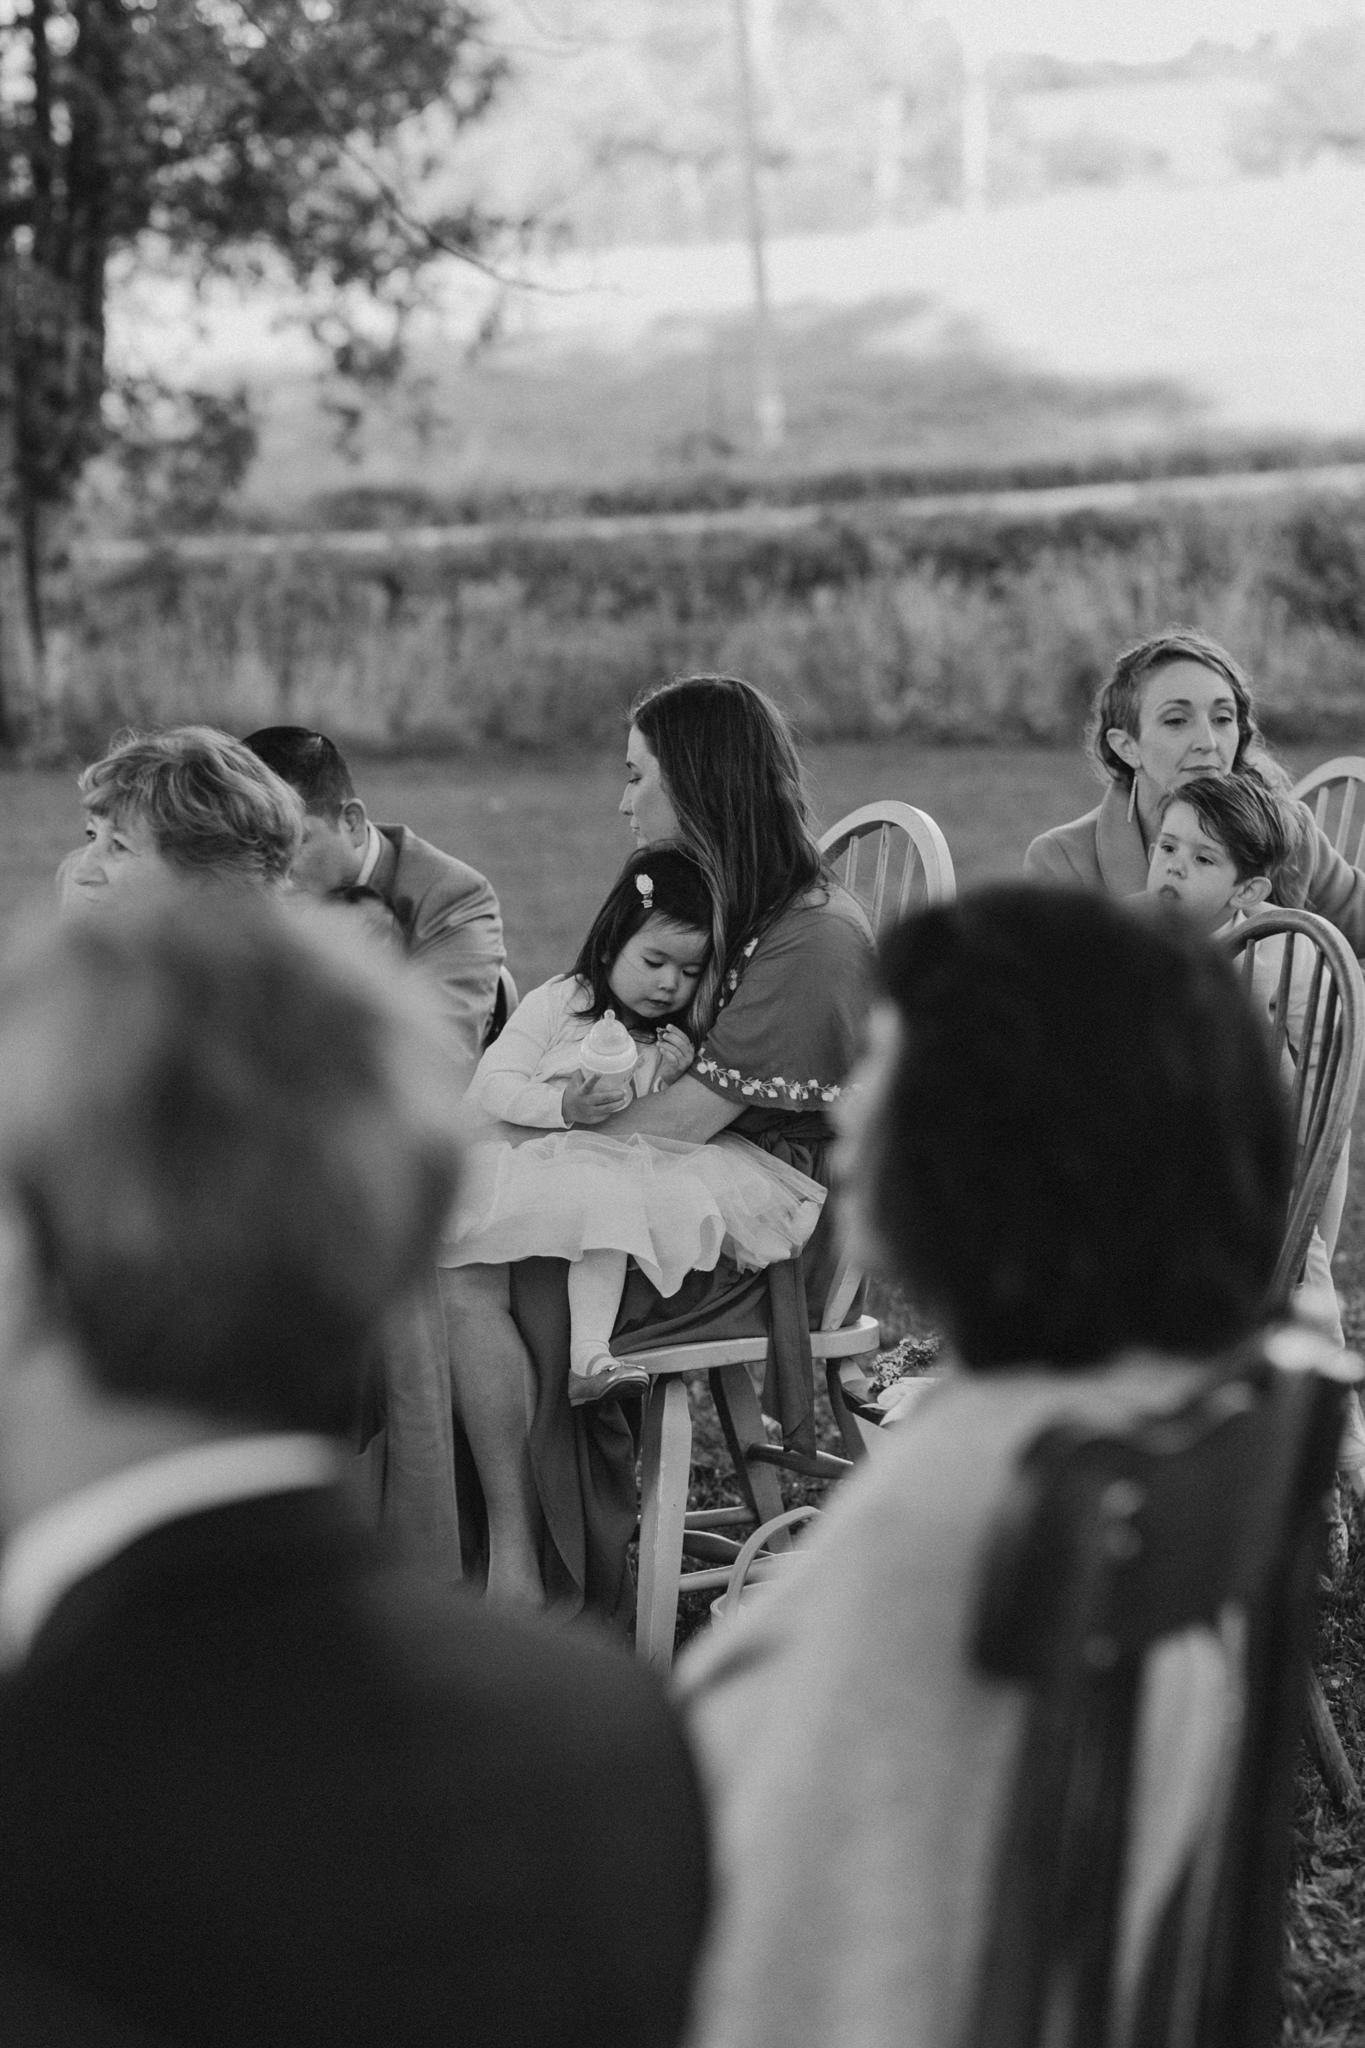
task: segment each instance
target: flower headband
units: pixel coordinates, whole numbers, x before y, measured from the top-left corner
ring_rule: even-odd
[[[654,897],[654,884],[652,879],[647,873],[637,873],[634,878],[635,886],[641,898],[643,907],[646,912],[652,912]]]

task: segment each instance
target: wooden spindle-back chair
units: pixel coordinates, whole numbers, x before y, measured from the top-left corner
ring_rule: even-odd
[[[1340,1384],[1311,1370],[1276,1371],[1261,1357],[1224,1379],[1177,1416],[1104,1431],[1071,1424],[1046,1430],[1024,1454],[983,1556],[971,1652],[983,1673],[1027,1689],[1024,1732],[1004,1821],[971,2018],[956,2048],[1268,2048],[1280,2035],[1278,1980],[1289,1853],[1294,1753],[1308,1678],[1317,1579],[1323,1552],[1323,1504],[1340,1426]],[[1152,1653],[1167,1644],[1223,1659],[1215,1768],[1181,1770],[1178,1739],[1162,1753],[1151,1782],[1140,1777],[1146,1682],[1160,1683]],[[1144,1841],[1134,1795],[1152,1797],[1180,1782],[1186,1805],[1163,1909],[1136,1924],[1133,1859]],[[1209,1726],[1208,1700],[1185,1718]]]
[[[662,1668],[671,1662],[680,1591],[723,1591],[745,1532],[784,1514],[780,1469],[831,1479],[849,1468],[847,1461],[822,1452],[770,1444],[752,1372],[768,1360],[769,1337],[761,1336],[679,1344],[631,1353],[651,1373],[643,1420],[636,1642],[638,1654]],[[943,834],[928,815],[904,803],[889,801],[862,806],[834,826],[820,842],[827,864],[862,907],[876,938],[913,907],[951,899],[956,890],[952,862]],[[837,1414],[838,1392],[833,1375],[840,1361],[873,1353],[880,1345],[880,1326],[870,1314],[850,1316],[863,1276],[847,1247],[843,1249],[815,1330],[809,1327],[800,1255],[771,1271],[772,1339],[793,1377],[810,1384],[817,1361],[825,1366]],[[705,1373],[744,1505],[687,1512],[693,1429],[686,1380]],[[774,1534],[774,1548],[789,1541],[785,1527]],[[697,1568],[683,1571],[685,1557]]]
[[[1328,761],[1302,778],[1293,788],[1292,795],[1309,806],[1319,825],[1335,848],[1351,866],[1360,867],[1365,853],[1365,757],[1341,756]]]

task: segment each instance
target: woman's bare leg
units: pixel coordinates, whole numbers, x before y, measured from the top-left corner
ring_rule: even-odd
[[[463,1426],[482,1485],[487,1512],[489,1541],[488,1598],[504,1605],[544,1605],[545,1593],[539,1562],[543,1518],[529,1454],[529,1424],[534,1394],[531,1361],[509,1309],[507,1266],[439,1268],[456,1413]]]

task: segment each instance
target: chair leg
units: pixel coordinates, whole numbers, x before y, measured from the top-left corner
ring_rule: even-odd
[[[659,1670],[667,1670],[672,1661],[682,1563],[682,1543],[691,1465],[692,1429],[686,1385],[681,1376],[662,1376],[652,1382],[645,1406],[641,1451],[641,1501],[635,1646],[637,1655]]]
[[[855,1464],[867,1455],[868,1447],[864,1427],[850,1410],[844,1398],[837,1362],[832,1360],[826,1367],[827,1386],[831,1409],[843,1443],[846,1456]]]
[[[766,1523],[785,1512],[785,1504],[777,1471],[772,1466],[750,1462],[745,1453],[749,1446],[766,1446],[767,1439],[758,1398],[748,1371],[742,1363],[718,1367],[709,1373],[711,1392],[737,1478],[756,1524]],[[790,1548],[790,1533],[785,1529],[774,1533],[772,1549]]]

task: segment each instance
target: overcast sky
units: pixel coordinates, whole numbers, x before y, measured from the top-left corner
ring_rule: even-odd
[[[1138,0],[1125,5],[1121,0],[939,0],[942,14],[965,28],[976,27],[988,46],[1002,50],[1035,51],[1080,59],[1101,58],[1134,61],[1178,55],[1203,37],[1244,44],[1269,31],[1292,43],[1306,28],[1358,10],[1347,0]]]

